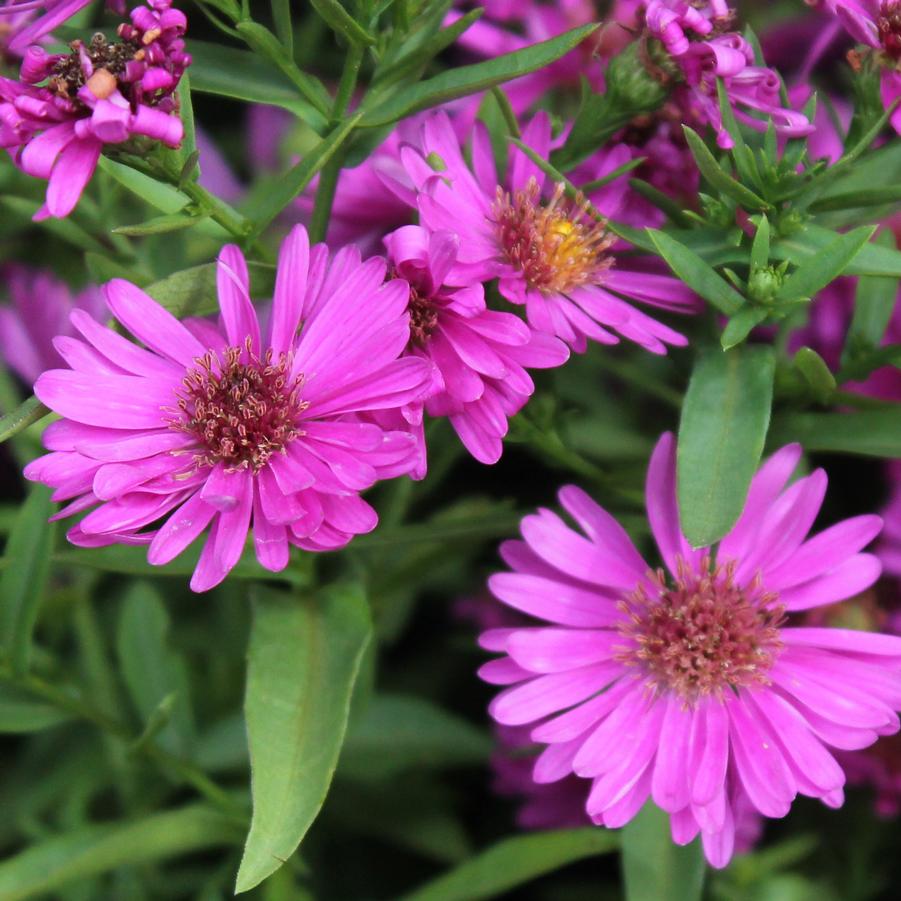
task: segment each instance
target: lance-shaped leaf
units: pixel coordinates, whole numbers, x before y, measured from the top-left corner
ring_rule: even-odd
[[[708,264],[692,250],[669,235],[665,232],[649,229],[647,231],[658,252],[669,265],[677,277],[720,311],[728,315],[733,315],[740,310],[745,300]]]
[[[777,241],[771,247],[771,256],[778,260],[787,260],[801,267],[837,239],[836,233],[828,229],[810,223],[797,233]],[[881,246],[875,243],[864,243],[858,252],[847,265],[843,274],[848,275],[901,278],[901,252],[889,246]]]
[[[796,353],[793,362],[807,383],[816,400],[822,404],[826,404],[830,401],[837,386],[835,377],[822,357],[810,347],[802,347]]]
[[[388,99],[370,106],[364,102],[362,127],[374,127],[390,124],[415,113],[466,95],[475,93],[542,68],[563,56],[597,29],[598,25],[586,25],[546,41],[535,44],[523,49],[472,65],[452,68],[430,79],[404,87]]]
[[[901,458],[901,405],[882,410],[871,410],[847,413],[802,413],[785,414],[774,420],[771,438],[772,443],[779,444],[794,441],[800,442],[808,451],[842,453],[883,458]]]
[[[336,766],[347,723],[352,690],[371,631],[369,609],[360,588],[340,584],[301,598],[261,588],[255,598],[253,627],[250,640],[245,711],[250,752],[253,817],[237,879],[236,892],[248,891],[270,875],[294,852],[322,806]]]
[[[20,509],[5,549],[5,556],[11,563],[0,576],[0,635],[13,672],[17,674],[24,674],[29,667],[33,634],[50,571],[50,560],[53,543],[54,527],[48,520],[54,511],[54,506],[50,499],[51,490],[42,485],[33,485],[25,502]]]
[[[514,837],[502,841],[430,883],[403,897],[401,901],[477,901],[497,897],[510,890],[577,861],[616,850],[619,843],[618,833],[595,828],[584,828],[573,830],[558,830]]]
[[[724,171],[700,136],[688,126],[683,126],[683,130],[691,152],[700,171],[709,184],[747,209],[754,210],[765,210],[770,208],[770,204],[743,184],[737,181]]]
[[[622,830],[622,863],[626,901],[701,901],[705,871],[705,863],[699,839],[695,839],[690,845],[681,847],[673,843],[670,830],[669,816],[649,801],[639,814]]]
[[[741,513],[750,483],[760,461],[770,420],[775,368],[775,359],[771,347],[746,345],[729,351],[710,350],[702,355],[695,367],[683,405],[679,431],[677,462],[677,487],[682,529],[691,546],[700,547],[714,543],[726,534]]]
[[[322,18],[337,34],[341,35],[352,43],[362,46],[372,46],[376,42],[374,37],[351,16],[338,0],[310,0],[311,4]]]
[[[845,234],[837,236],[814,255],[801,264],[781,285],[776,295],[776,301],[788,301],[814,297],[819,292],[847,270],[849,266],[876,230],[876,226],[863,226]]]

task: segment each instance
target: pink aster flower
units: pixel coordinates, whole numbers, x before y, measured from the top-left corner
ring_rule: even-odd
[[[684,0],[648,0],[646,7],[647,36],[659,41],[667,57],[660,76],[668,79],[673,66],[678,80],[674,93],[687,111],[709,123],[716,130],[718,146],[728,149],[733,143],[721,119],[716,87],[717,79],[722,79],[736,117],[757,130],[764,131],[770,118],[779,133],[791,138],[810,134],[811,127],[804,115],[781,106],[781,79],[774,70],[756,65],[753,49],[740,33],[729,30],[735,14],[724,0],[712,0],[697,5]],[[768,118],[761,119],[751,113],[761,113]],[[655,55],[651,46],[650,57]]]
[[[398,279],[385,283],[386,263],[377,257],[362,263],[358,252],[343,252],[330,262],[325,244],[310,249],[305,229],[297,227],[281,247],[270,326],[263,335],[249,296],[247,267],[237,247],[224,247],[217,264],[221,325],[183,324],[131,283],[115,279],[104,288],[111,313],[146,346],[140,347],[77,310],[71,320],[84,339],[58,348],[71,368],[44,372],[34,387],[39,399],[64,418],[47,428],[44,439],[50,453],[28,465],[25,477],[54,487],[57,501],[71,501],[57,517],[90,511],[67,535],[72,543],[90,547],[116,543],[149,544],[148,559],[154,566],[170,562],[210,527],[190,587],[199,592],[219,584],[239,560],[251,527],[257,559],[264,568],[277,572],[287,565],[290,544],[312,551],[335,550],[377,525],[376,512],[359,496],[389,469],[412,463],[413,443],[409,435],[359,421],[360,414],[416,402],[428,382],[430,368],[417,358],[397,359],[409,341],[408,286]]]
[[[822,6],[839,19],[853,39],[871,50],[881,69],[881,89],[883,102],[887,108],[901,96],[901,0],[822,0]],[[892,114],[891,123],[897,132],[901,134],[901,106]]]
[[[526,369],[557,367],[567,360],[570,352],[559,339],[532,331],[522,320],[510,313],[492,311],[486,308],[483,285],[477,281],[464,287],[448,287],[444,282],[459,257],[459,240],[452,232],[429,232],[418,226],[405,226],[384,238],[393,271],[409,283],[410,343],[406,353],[426,360],[432,365],[432,381],[425,398],[425,411],[431,416],[447,416],[467,450],[480,462],[491,464],[500,459],[508,418],[519,412],[535,389]],[[407,411],[407,416],[417,434],[421,450],[420,464],[414,476],[425,476],[425,453],[421,409]]]
[[[473,170],[468,167],[448,117],[441,112],[426,119],[417,146],[401,148],[401,160],[417,191],[416,200],[422,225],[432,231],[451,231],[459,237],[458,261],[445,280],[451,285],[498,279],[499,292],[510,302],[524,306],[532,329],[560,337],[578,352],[584,351],[588,338],[606,344],[618,343],[617,333],[656,353],[665,353],[665,344],[686,345],[686,338],[637,309],[629,301],[638,301],[680,313],[695,311],[695,297],[684,285],[672,277],[633,271],[618,266],[609,251],[615,239],[602,223],[591,217],[586,203],[572,203],[564,197],[562,184],[552,188],[541,170],[520,149],[512,147],[508,174],[503,183],[498,176],[486,130],[477,122],[472,141]],[[540,112],[525,129],[522,139],[546,159],[551,145],[550,119]],[[619,195],[618,186],[605,189]]]
[[[506,605],[549,623],[531,628],[496,629],[481,635],[482,647],[505,655],[481,667],[484,680],[507,687],[490,705],[495,720],[509,726],[533,725],[531,739],[546,746],[535,765],[533,779],[544,784],[574,774],[592,780],[585,807],[595,823],[617,828],[632,819],[649,797],[670,815],[674,842],[687,843],[700,832],[708,861],[724,867],[734,850],[737,809],[747,801],[763,816],[783,817],[798,793],[818,798],[833,807],[843,802],[844,773],[827,748],[863,748],[900,728],[896,710],[901,707],[901,638],[852,630],[795,626],[787,616],[850,597],[873,583],[881,572],[877,558],[859,551],[877,536],[882,522],[875,516],[856,516],[807,539],[824,497],[827,478],[821,469],[785,487],[800,458],[800,447],[791,445],[775,453],[755,476],[739,521],[716,548],[691,549],[681,532],[675,488],[675,441],[666,433],[652,454],[647,481],[648,519],[666,569],[652,570],[614,519],[576,487],[562,488],[559,501],[582,531],[577,531],[546,509],[522,520],[523,541],[507,542],[500,551],[511,571],[492,576],[488,587]]]
[[[5,19],[16,29],[8,46],[13,55],[21,56],[29,45],[38,42],[58,26],[65,22],[89,4],[92,0],[7,0],[0,8],[0,29],[2,29]],[[46,13],[35,20],[35,13],[42,8]],[[124,12],[124,1],[114,4]]]
[[[132,23],[118,26],[119,41],[110,43],[101,35],[95,35],[90,44],[74,41],[68,54],[49,54],[37,44],[29,47],[22,64],[20,82],[0,78],[0,145],[12,153],[19,168],[31,175],[49,180],[46,203],[35,218],[64,217],[72,211],[95,168],[104,146],[144,136],[176,148],[184,135],[175,92],[183,71],[192,61],[184,49],[185,15],[171,6],[171,0],[148,0],[148,6],[139,6],[131,12]]]
[[[0,296],[6,296],[11,303],[7,306],[0,306],[0,357],[24,382],[31,385],[44,370],[60,366],[64,360],[56,345],[64,347],[70,342],[73,331],[69,320],[70,312],[77,309],[94,318],[100,318],[104,307],[102,296],[98,288],[91,286],[74,296],[66,284],[58,279],[49,271],[29,268],[18,264],[8,264],[0,267]]]

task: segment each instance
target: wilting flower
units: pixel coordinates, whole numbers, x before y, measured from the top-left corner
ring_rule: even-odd
[[[656,353],[665,353],[665,344],[686,345],[686,338],[632,306],[624,297],[678,312],[695,311],[695,296],[673,277],[626,270],[616,265],[610,250],[616,238],[591,213],[587,202],[572,202],[564,196],[562,185],[550,188],[542,171],[519,148],[512,148],[508,175],[503,185],[498,177],[487,133],[477,122],[472,145],[473,172],[468,168],[447,115],[439,112],[424,123],[417,148],[406,147],[400,152],[407,173],[418,191],[416,199],[422,225],[432,231],[451,231],[459,236],[457,262],[445,280],[452,285],[499,279],[499,291],[509,302],[524,305],[531,328],[561,338],[577,351],[584,351],[588,338],[606,344],[618,343],[617,333]],[[550,120],[540,112],[525,130],[523,140],[545,159],[550,149]]]
[[[174,91],[191,59],[184,49],[185,15],[171,6],[171,0],[148,0],[149,6],[139,6],[131,12],[132,23],[118,26],[119,40],[111,43],[99,33],[88,44],[75,40],[68,54],[49,54],[37,44],[27,48],[18,82],[0,78],[0,145],[12,152],[16,163],[28,174],[49,180],[46,203],[35,218],[64,217],[71,212],[94,171],[101,152],[106,144],[121,144],[135,137],[148,137],[176,148],[184,135]]]
[[[852,38],[871,49],[881,69],[881,92],[884,105],[888,108],[901,96],[901,0],[822,0],[822,5],[839,19]],[[901,133],[901,107],[895,109],[890,121],[896,131]]]
[[[565,344],[550,336],[534,332],[513,313],[497,312],[486,308],[483,285],[477,282],[456,289],[443,283],[458,258],[459,240],[452,232],[429,232],[418,226],[405,226],[384,238],[393,271],[409,283],[410,342],[406,353],[428,360],[432,366],[432,382],[425,398],[425,411],[431,416],[447,416],[464,445],[479,462],[494,463],[500,458],[509,418],[517,413],[533,393],[534,385],[525,368],[549,368],[561,365],[570,356]],[[416,477],[425,476],[425,449],[422,431],[422,408],[405,411],[408,420],[417,435],[421,453]]]
[[[0,306],[0,359],[30,385],[43,371],[62,365],[63,359],[57,346],[64,349],[71,342],[73,330],[69,320],[71,311],[77,309],[92,317],[99,318],[104,308],[102,296],[98,288],[91,286],[74,296],[66,284],[46,270],[33,269],[17,264],[8,264],[0,268],[0,296],[8,296],[10,306]]]
[[[724,867],[734,851],[736,808],[748,801],[763,816],[784,817],[799,792],[838,807],[843,801],[844,774],[827,748],[862,748],[898,730],[901,701],[901,638],[852,630],[796,626],[787,616],[849,597],[873,584],[881,571],[877,558],[860,552],[880,531],[878,516],[856,516],[805,540],[824,498],[827,477],[820,469],[784,488],[801,455],[797,445],[776,452],[755,475],[741,518],[716,548],[691,549],[681,532],[675,490],[675,442],[667,433],[652,454],[646,490],[649,522],[666,569],[651,570],[617,522],[577,487],[562,488],[559,501],[583,532],[576,532],[549,509],[523,519],[523,540],[503,544],[502,555],[511,571],[492,576],[488,587],[506,605],[552,624],[531,628],[498,628],[482,635],[482,647],[505,655],[480,669],[487,682],[510,686],[491,703],[493,718],[507,726],[533,725],[531,739],[547,746],[532,771],[536,782],[552,782],[573,773],[592,780],[585,808],[595,822],[614,828],[630,821],[649,797],[670,815],[674,842],[687,843],[700,832],[709,863]]]
[[[257,560],[272,572],[286,567],[290,544],[314,551],[336,549],[377,525],[376,512],[359,496],[387,470],[412,461],[412,437],[358,420],[359,414],[413,403],[421,396],[431,373],[422,359],[397,359],[409,341],[408,285],[398,279],[385,283],[386,261],[376,258],[361,263],[358,251],[341,252],[329,263],[325,244],[310,249],[305,229],[297,227],[281,247],[270,325],[264,338],[250,299],[246,263],[237,248],[229,245],[220,254],[217,279],[222,319],[218,329],[206,322],[184,325],[131,283],[114,279],[104,290],[114,317],[146,345],[142,348],[76,310],[71,320],[84,339],[60,349],[72,369],[44,372],[35,385],[36,396],[64,418],[47,429],[44,442],[50,453],[27,466],[26,477],[54,487],[56,501],[71,501],[58,517],[90,511],[68,534],[74,545],[148,544],[151,564],[167,564],[210,527],[191,585],[197,592],[216,586],[237,563],[252,525]]]
[[[810,133],[811,127],[804,115],[781,106],[781,79],[773,69],[755,65],[754,50],[740,33],[730,30],[735,15],[724,0],[693,4],[679,0],[648,0],[646,7],[647,36],[658,41],[665,55],[660,60],[653,43],[647,49],[648,63],[664,81],[674,81],[675,93],[686,110],[710,124],[716,130],[719,147],[730,148],[733,142],[722,120],[717,93],[717,79],[721,78],[736,117],[752,127],[764,131],[768,120],[755,117],[751,112],[761,113],[772,120],[777,132],[788,137],[800,137]]]

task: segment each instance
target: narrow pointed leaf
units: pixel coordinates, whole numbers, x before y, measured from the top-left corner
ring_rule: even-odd
[[[368,606],[359,588],[352,586],[333,586],[302,598],[261,588],[255,598],[253,627],[250,640],[245,711],[250,751],[253,818],[237,879],[236,892],[248,891],[272,874],[295,850],[321,808],[333,776],[346,729],[352,690],[371,630]]]
[[[822,357],[809,347],[801,347],[794,356],[794,363],[808,384],[816,400],[823,404],[828,403],[837,387],[835,377]]]
[[[768,314],[766,309],[748,304],[739,311],[735,316],[731,317],[724,330],[721,337],[721,344],[724,350],[728,350],[744,342],[752,330],[767,318]]]
[[[694,130],[687,126],[683,126],[683,130],[690,149],[701,173],[710,185],[731,198],[747,209],[754,210],[765,210],[770,208],[769,204],[743,184],[737,181],[726,173],[707,147],[703,140]]]
[[[800,442],[807,451],[842,453],[881,458],[901,458],[901,405],[887,409],[846,413],[797,413],[780,415],[773,423],[771,442],[776,445],[793,441]]]
[[[363,46],[372,46],[375,42],[375,37],[359,24],[346,10],[338,0],[310,0],[311,4],[326,23],[337,33],[344,36],[350,42]]]
[[[711,350],[702,355],[695,367],[683,405],[679,433],[677,461],[677,485],[682,531],[692,546],[701,547],[714,543],[726,534],[741,513],[750,483],[760,461],[770,419],[776,359],[770,346],[745,346],[728,351]]]
[[[788,260],[797,265],[802,265],[818,254],[836,238],[836,233],[830,230],[814,224],[808,224],[803,230],[787,238],[774,242],[771,252],[773,258],[779,260]],[[889,246],[882,246],[872,243],[865,243],[846,267],[843,274],[850,275],[901,278],[901,251]]]
[[[41,731],[72,719],[71,715],[41,701],[36,700],[24,692],[9,686],[0,686],[0,734],[23,734]]]

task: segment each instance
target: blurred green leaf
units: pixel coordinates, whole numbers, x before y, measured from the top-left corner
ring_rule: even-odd
[[[771,207],[766,201],[740,182],[731,177],[714,157],[701,137],[690,127],[683,125],[683,130],[691,152],[702,175],[710,185],[721,193],[733,199],[744,208],[751,210],[766,210]]]
[[[113,160],[105,156],[100,156],[99,168],[128,190],[143,200],[152,207],[169,216],[177,213],[190,203],[188,198],[173,186],[157,180],[124,164]]]
[[[42,841],[0,863],[0,897],[5,901],[19,901],[41,895],[74,881],[110,871],[124,865],[135,865],[193,853],[201,850],[235,843],[239,837],[234,823],[222,815],[202,805],[193,805],[178,810],[155,814],[141,819],[81,827]]]
[[[849,266],[875,232],[877,226],[863,226],[845,234],[839,235],[819,250],[815,255],[801,263],[798,267],[781,285],[776,295],[776,301],[789,301],[798,299],[813,298],[820,291],[845,272]]]
[[[658,252],[668,264],[678,278],[723,313],[733,315],[740,310],[745,300],[699,256],[692,250],[665,232],[648,229],[646,230]]]
[[[828,229],[809,223],[800,231],[786,238],[780,239],[773,244],[770,255],[776,260],[788,260],[798,266],[802,266],[836,240],[836,233]],[[889,246],[881,246],[875,243],[864,243],[862,247],[845,268],[844,274],[882,277],[901,278],[901,252]]]
[[[822,357],[809,347],[802,347],[796,353],[793,360],[795,367],[799,370],[811,389],[814,396],[819,403],[825,404],[829,402],[837,386],[835,377]]]
[[[41,221],[38,226],[73,246],[86,251],[102,252],[106,251],[104,244],[90,234],[71,217],[61,219],[50,217]],[[9,194],[0,195],[0,205],[16,218],[23,220],[23,224],[31,225],[33,217],[38,211],[43,203]]]
[[[274,872],[294,852],[322,806],[334,772],[346,729],[352,690],[372,628],[368,606],[360,588],[352,585],[334,585],[302,598],[259,588],[255,595],[254,622],[250,640],[245,708],[250,751],[253,817],[237,879],[236,892],[248,891]]]
[[[291,111],[318,133],[322,133],[327,126],[326,112],[329,106],[329,94],[317,80],[308,75],[310,96],[315,98],[315,104],[301,97],[296,90],[286,83],[283,77],[254,53],[204,41],[191,39],[190,46],[193,61],[191,67],[192,89],[197,92],[224,96],[247,102],[278,106]]]
[[[472,94],[544,67],[567,53],[598,28],[595,24],[581,27],[546,41],[472,65],[452,68],[436,76],[404,87],[388,99],[370,106],[364,101],[362,127],[373,127],[392,123],[418,112],[466,95]]]
[[[278,38],[284,46],[289,56],[293,56],[293,27],[291,7],[291,0],[271,0],[272,15]]]
[[[45,486],[36,484],[31,487],[6,544],[5,557],[14,563],[0,574],[0,634],[14,674],[21,675],[29,669],[32,637],[50,573],[51,552],[53,545],[54,525],[47,521],[55,510],[50,498],[53,491]]]
[[[513,837],[502,841],[421,888],[403,896],[402,901],[479,901],[499,896],[508,891],[577,861],[616,850],[619,844],[619,834],[596,828],[585,828],[572,830],[557,830]]]
[[[487,733],[421,697],[383,694],[374,696],[360,719],[350,726],[340,758],[340,774],[362,779],[385,779],[407,769],[448,767],[485,762],[494,744]]]
[[[771,445],[777,445],[795,441],[801,443],[807,451],[815,451],[887,458],[901,458],[901,404],[887,409],[845,413],[788,413],[781,415],[774,420],[770,438]]]
[[[771,347],[746,345],[729,351],[712,350],[703,354],[695,366],[683,405],[679,431],[677,462],[677,483],[681,525],[686,538],[693,547],[700,547],[712,544],[726,534],[741,513],[750,483],[761,458],[770,418],[776,360]]]
[[[116,640],[116,646],[121,672],[136,710],[145,725],[157,714],[161,703],[170,695],[174,695],[168,724],[159,730],[158,743],[167,750],[183,758],[189,757],[193,741],[193,725],[189,702],[189,689],[184,664],[168,645],[169,616],[158,594],[151,585],[145,582],[134,582],[128,589],[122,601]]]
[[[52,706],[35,700],[30,695],[20,692],[12,686],[0,686],[0,734],[20,734],[40,731],[70,720],[71,715]]]
[[[622,829],[622,864],[625,886],[625,901],[701,901],[705,872],[705,863],[699,839],[695,839],[690,845],[681,847],[672,842],[669,816],[649,800],[639,814]]]

